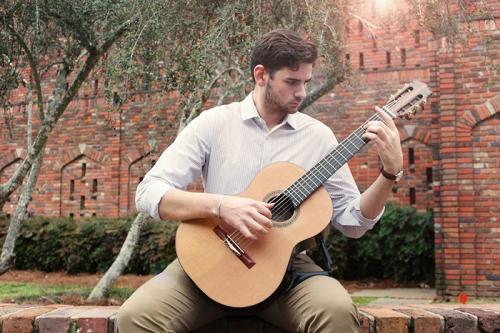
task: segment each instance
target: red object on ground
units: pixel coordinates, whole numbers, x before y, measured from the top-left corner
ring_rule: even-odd
[[[466,293],[462,292],[460,292],[458,296],[458,299],[460,303],[465,304],[467,303],[468,297]]]

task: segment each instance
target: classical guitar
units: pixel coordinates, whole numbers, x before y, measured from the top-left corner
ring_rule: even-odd
[[[176,235],[176,250],[180,263],[187,274],[204,293],[218,303],[233,307],[245,307],[257,304],[269,297],[279,286],[284,276],[292,251],[297,244],[320,233],[330,222],[332,215],[332,201],[322,184],[342,166],[368,142],[362,138],[364,131],[361,125],[325,157],[307,172],[294,164],[283,162],[270,164],[259,173],[248,188],[240,196],[262,201],[275,203],[272,209],[273,228],[265,235],[254,241],[245,238],[237,231],[231,230],[217,218],[192,220],[181,222]],[[431,92],[425,84],[418,81],[414,81],[404,86],[381,109],[393,118],[410,118],[422,107]],[[374,114],[368,121],[382,120],[378,114]]]

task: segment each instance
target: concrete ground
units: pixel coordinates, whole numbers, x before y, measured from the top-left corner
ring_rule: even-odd
[[[369,305],[382,304],[431,304],[436,297],[436,290],[428,288],[427,289],[421,288],[389,288],[387,289],[370,289],[362,290],[351,293],[351,296],[360,297],[377,297],[377,299],[369,303]]]

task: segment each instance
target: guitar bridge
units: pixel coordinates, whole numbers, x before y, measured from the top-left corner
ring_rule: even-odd
[[[252,268],[255,264],[251,257],[239,246],[236,241],[231,238],[220,226],[216,226],[213,230],[218,236],[225,244],[228,248],[248,269]]]

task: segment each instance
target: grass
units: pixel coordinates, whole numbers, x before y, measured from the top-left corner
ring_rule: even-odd
[[[56,285],[29,283],[4,282],[0,284],[0,301],[7,301],[19,303],[26,302],[33,302],[48,301],[58,303],[64,298],[70,297],[84,299],[90,294],[92,288],[87,286],[68,284],[60,284]],[[128,298],[132,294],[134,290],[130,288],[122,288],[112,287],[109,297],[122,302]],[[365,306],[379,297],[353,296],[353,302],[358,306]]]
[[[380,297],[366,296],[351,296],[352,299],[355,305],[359,307],[360,306],[364,306],[375,300],[379,298]]]
[[[66,284],[53,285],[28,283],[5,282],[0,284],[0,301],[4,301],[20,303],[25,302],[41,302],[48,301],[58,303],[66,299],[73,298],[85,300],[93,288],[87,286]],[[124,301],[132,294],[134,290],[130,288],[122,288],[112,287],[109,297],[119,301],[120,303]],[[377,299],[377,297],[353,296],[353,302],[358,306],[363,306]]]
[[[39,302],[48,301],[58,303],[64,298],[72,297],[78,299],[85,299],[90,293],[92,288],[87,286],[63,284],[56,285],[52,285],[28,283],[4,282],[0,284],[0,301],[6,301],[19,303],[26,302]],[[109,297],[119,301],[123,301],[129,297],[134,290],[130,288],[117,288],[115,287],[111,289]]]

